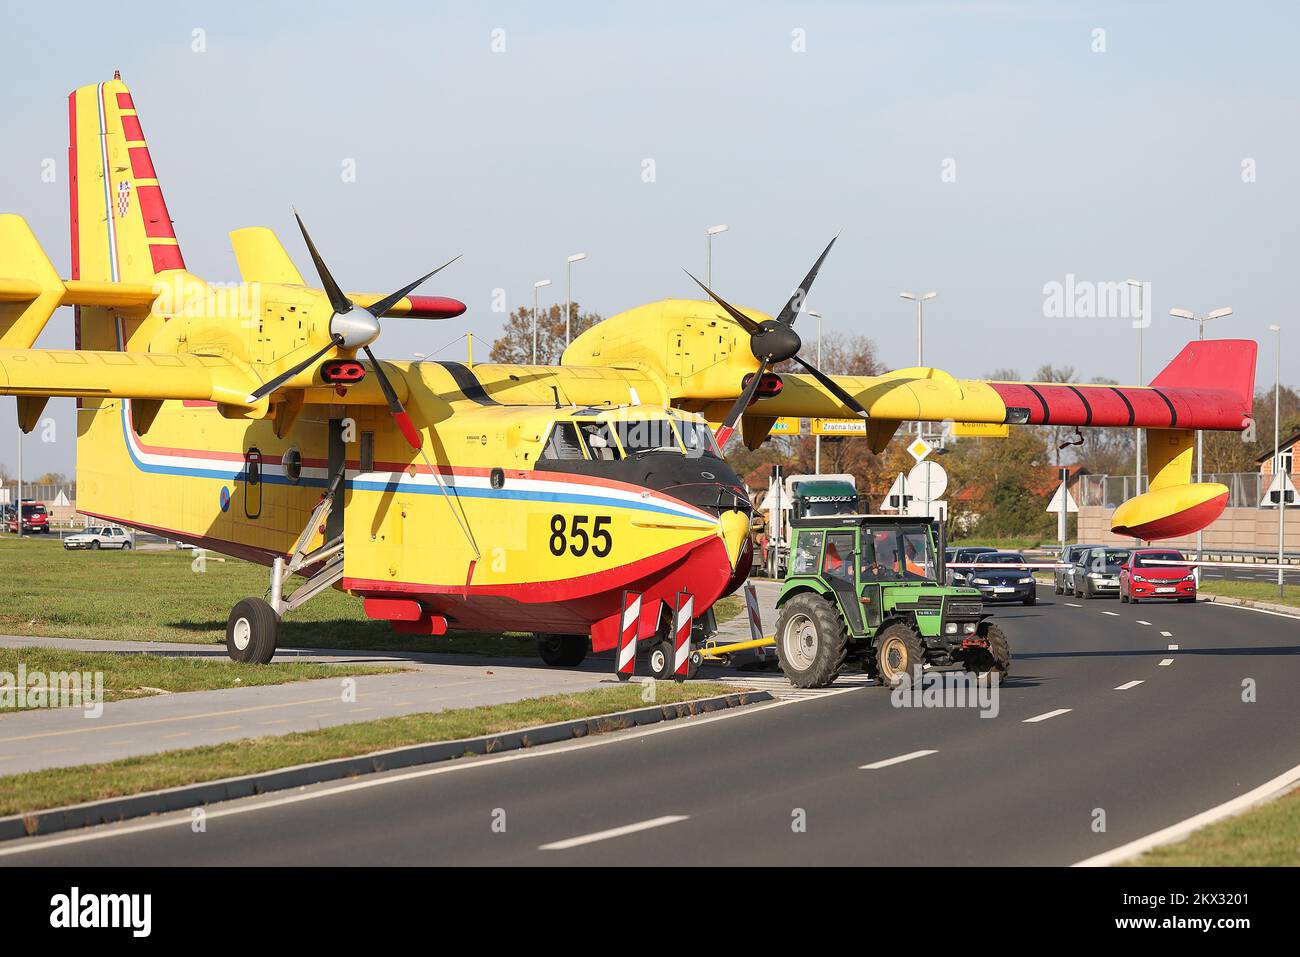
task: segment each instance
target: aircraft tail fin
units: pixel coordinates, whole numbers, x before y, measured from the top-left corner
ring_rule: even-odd
[[[113,80],[82,87],[69,94],[69,140],[71,256],[72,279],[110,282],[151,282],[157,274],[186,268],[131,94],[125,83],[115,76]]]

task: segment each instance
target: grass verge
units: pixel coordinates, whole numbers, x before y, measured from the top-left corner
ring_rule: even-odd
[[[74,766],[0,777],[0,815],[5,816],[278,769],[306,763],[361,755],[390,748],[494,734],[542,724],[597,716],[647,706],[641,698],[643,685],[632,684],[570,694],[561,694],[503,704],[389,718],[190,749],[176,750],[99,764]],[[736,688],[713,682],[656,682],[656,704],[668,704],[737,692]]]
[[[1294,790],[1283,797],[1198,830],[1182,841],[1150,850],[1125,866],[1300,866],[1300,790]]]
[[[58,685],[57,675],[71,673],[102,673],[103,700],[109,702],[174,692],[218,690],[239,687],[273,685],[314,679],[390,673],[405,670],[399,666],[326,664],[285,661],[255,666],[218,658],[174,658],[148,654],[97,653],[44,648],[0,648],[0,693],[15,686],[20,666],[25,666],[29,689],[32,673],[44,673],[47,683]],[[30,710],[33,706],[18,707],[16,694],[13,708],[0,696],[0,714],[18,710]],[[50,706],[42,702],[39,707]]]
[[[24,538],[0,535],[0,568],[22,569],[22,574],[0,575],[0,633],[24,636],[70,637],[112,640],[224,643],[226,623],[231,607],[244,597],[265,595],[269,572],[261,566],[209,553],[201,563],[188,551],[65,551],[56,537]],[[501,656],[536,656],[535,642],[522,636],[470,634],[436,638],[396,635],[387,623],[366,619],[359,600],[331,589],[293,612],[280,626],[280,646],[349,650],[430,651]]]
[[[1207,579],[1203,577],[1199,590],[1203,593],[1291,606],[1300,609],[1300,585],[1292,584],[1284,585],[1283,596],[1279,599],[1276,582]]]

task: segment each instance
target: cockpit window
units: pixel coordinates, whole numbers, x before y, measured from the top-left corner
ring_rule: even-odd
[[[557,422],[540,458],[552,460],[583,460],[584,456],[575,425],[570,422]]]
[[[613,461],[623,457],[608,424],[604,422],[582,423],[579,428],[587,447],[591,459],[599,461]]]
[[[615,427],[625,452],[629,455],[641,452],[656,451],[667,451],[681,454],[682,448],[671,421],[663,418],[650,418],[648,419],[624,419],[616,422]]]
[[[679,419],[677,423],[681,433],[687,456],[709,456],[721,459],[721,454],[718,448],[712,431],[705,423]]]

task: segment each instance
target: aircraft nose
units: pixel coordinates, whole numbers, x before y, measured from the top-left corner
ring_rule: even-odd
[[[720,533],[723,540],[732,569],[736,568],[751,528],[750,517],[747,512],[736,509],[732,509],[722,512],[719,517]]]

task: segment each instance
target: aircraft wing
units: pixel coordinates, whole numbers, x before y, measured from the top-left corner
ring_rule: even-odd
[[[1189,343],[1148,386],[982,381],[955,378],[941,370],[926,368],[901,369],[877,377],[831,376],[834,381],[861,402],[872,419],[888,421],[954,421],[1032,425],[1131,427],[1160,429],[1241,431],[1251,419],[1257,344],[1252,340],[1208,340]],[[808,375],[782,373],[778,391],[749,405],[746,416],[768,417],[789,416],[848,418],[855,416]]]
[[[244,406],[247,393],[260,382],[243,363],[221,356],[78,350],[0,349],[0,395],[97,398],[203,400]]]

